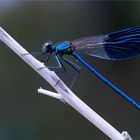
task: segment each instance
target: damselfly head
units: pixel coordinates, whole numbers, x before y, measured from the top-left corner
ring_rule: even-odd
[[[53,50],[52,42],[50,41],[48,41],[44,43],[42,47],[42,52],[45,53],[51,53]]]

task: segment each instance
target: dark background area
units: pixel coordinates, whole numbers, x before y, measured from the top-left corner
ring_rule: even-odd
[[[40,86],[48,90],[54,90],[48,83],[37,74],[4,44],[0,42],[0,112],[0,139],[80,139],[93,139],[97,140],[108,139],[104,134],[79,114],[72,108],[65,105],[49,97],[37,93],[37,90]],[[140,1],[98,1],[46,1],[14,1],[0,0],[0,25],[28,51],[40,51],[44,41],[51,40],[55,43],[64,40],[73,40],[82,37],[105,34],[124,28],[140,25]],[[82,68],[81,74],[72,90],[77,95],[106,120],[118,130],[121,132],[125,130],[129,132],[133,139],[138,140],[140,139],[140,121],[140,112],[134,107],[106,85],[94,75],[81,65],[79,64]],[[140,101],[140,58],[138,57],[130,60],[122,61],[107,61],[95,58],[84,56],[95,68],[129,95],[138,101]]]

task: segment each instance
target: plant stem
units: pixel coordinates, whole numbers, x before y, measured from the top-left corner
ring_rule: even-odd
[[[57,92],[57,93],[61,95],[61,98],[70,105],[82,115],[86,118],[92,123],[105,134],[110,138],[114,140],[125,140],[125,139],[119,131],[118,131],[100,116],[88,106],[73,93],[60,79],[54,72],[49,70],[45,65],[36,59],[27,51],[19,44],[5,31],[0,27],[0,40],[3,42],[11,49],[23,60],[30,66],[47,81]]]

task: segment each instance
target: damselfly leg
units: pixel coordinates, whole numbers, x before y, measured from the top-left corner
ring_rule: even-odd
[[[64,76],[65,75],[60,75],[61,79],[66,80],[64,79],[68,79],[68,78],[73,76],[74,74],[74,78],[70,81],[69,88],[71,89],[73,86],[79,75],[80,71],[81,68],[78,65],[71,61],[63,57],[61,57],[58,55],[54,54],[53,56],[55,60],[56,64],[56,66],[52,65],[51,66],[49,65],[48,64],[51,57],[51,53],[47,54],[45,54],[38,52],[32,52],[31,54],[41,62],[45,64],[44,65],[48,66],[46,67],[48,68],[55,71],[58,74],[62,73],[66,73],[67,72],[67,68],[66,70],[64,63],[63,65],[63,62],[67,64],[69,66],[75,71],[70,73],[71,74],[67,74]],[[44,58],[39,58],[42,56],[44,56]]]
[[[57,73],[62,73],[66,72],[66,69],[62,63],[60,59],[60,57],[59,59],[57,55],[54,55],[54,57],[56,65],[55,66],[53,65],[49,65],[48,63],[50,59],[52,54],[51,53],[47,54],[45,54],[38,52],[31,52],[32,55],[41,62],[45,64],[44,65],[48,66],[46,67],[48,68],[55,71]]]
[[[81,67],[78,66],[78,65],[71,61],[63,57],[61,57],[62,60],[70,66],[72,67],[75,72],[68,76],[68,77],[74,74],[75,76],[70,86],[70,90],[72,88],[80,73]]]

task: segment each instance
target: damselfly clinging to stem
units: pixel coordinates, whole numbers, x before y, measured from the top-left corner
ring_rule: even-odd
[[[46,61],[44,61],[44,64],[48,62],[51,55],[52,54],[54,54],[57,62],[58,62],[59,66],[59,68],[64,68],[62,69],[66,70],[62,63],[63,61],[65,62],[73,68],[77,73],[77,75],[73,82],[74,83],[77,78],[80,68],[80,67],[73,62],[69,60],[64,57],[66,55],[71,55],[73,56],[85,66],[105,83],[114,90],[121,95],[139,109],[140,109],[140,104],[138,103],[118,88],[111,82],[104,77],[79,54],[80,50],[81,51],[90,56],[108,60],[122,60],[132,58],[132,57],[140,55],[140,26],[136,26],[138,27],[129,28],[125,29],[105,35],[87,37],[75,40],[76,41],[63,41],[54,45],[53,45],[51,41],[45,42],[42,48],[42,53],[35,53],[33,54],[45,55],[46,57]]]

